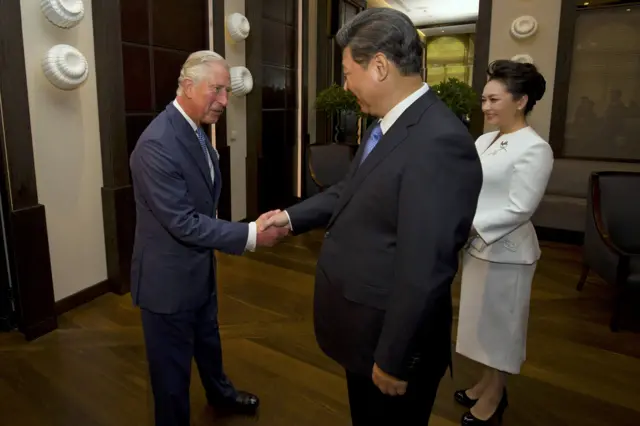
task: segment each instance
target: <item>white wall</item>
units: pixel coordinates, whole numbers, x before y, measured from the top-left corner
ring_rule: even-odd
[[[96,86],[94,68],[94,51],[91,0],[85,0],[85,17],[78,27],[68,30],[62,30],[49,23],[40,11],[39,0],[20,0],[30,115],[39,202],[45,206],[54,286],[55,299],[59,300],[107,279],[106,261],[101,198],[102,172]],[[50,47],[62,43],[72,45],[84,54],[90,66],[90,75],[85,84],[77,90],[66,92],[57,89],[48,82],[41,70],[41,59]]]
[[[517,54],[526,53],[532,56],[535,64],[546,79],[547,84],[545,96],[535,107],[529,118],[529,123],[542,137],[548,140],[551,120],[551,114],[555,75],[559,26],[560,22],[561,0],[535,0],[531,1],[513,0],[493,0],[489,61],[500,59],[508,59]],[[510,28],[513,20],[523,15],[531,15],[537,19],[539,26],[538,32],[531,39],[517,40],[510,35]]]
[[[240,220],[246,218],[246,170],[247,136],[246,97],[240,97],[230,96],[229,102],[226,113],[227,127],[227,142],[230,149],[230,170],[231,181],[223,183],[231,186],[231,210],[232,220]],[[230,66],[246,66],[246,41],[234,42],[227,36],[225,40],[225,57]],[[224,9],[227,16],[233,13],[245,14],[245,0],[224,0]],[[257,37],[252,32],[248,37]],[[254,90],[262,89],[254,86]]]

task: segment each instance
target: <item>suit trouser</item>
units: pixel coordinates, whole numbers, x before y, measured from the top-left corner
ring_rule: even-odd
[[[235,400],[237,393],[234,387],[224,373],[222,359],[221,343],[217,318],[217,299],[214,295],[203,307],[193,311],[186,311],[173,314],[158,314],[142,309],[141,314],[148,362],[155,407],[155,426],[190,426],[190,405],[189,394],[192,360],[194,356],[208,401],[212,405],[222,404]]]
[[[401,396],[389,396],[382,393],[373,382],[371,375],[366,376],[346,371],[349,401],[353,426],[399,425],[406,426],[427,426],[440,382],[446,371],[446,366],[439,368],[435,365],[428,369],[424,369],[416,376],[409,380],[406,393]]]

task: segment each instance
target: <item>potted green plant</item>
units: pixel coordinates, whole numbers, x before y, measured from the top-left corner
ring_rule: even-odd
[[[326,113],[335,122],[334,131],[334,142],[338,142],[339,136],[341,131],[340,124],[340,118],[343,113],[354,113],[359,118],[366,116],[360,109],[359,105],[355,96],[351,92],[344,90],[344,88],[334,83],[330,86],[320,92],[317,97],[315,103],[316,110]]]
[[[430,88],[435,91],[440,99],[468,126],[470,113],[477,104],[477,94],[470,85],[456,78],[450,78],[444,81],[435,85]]]

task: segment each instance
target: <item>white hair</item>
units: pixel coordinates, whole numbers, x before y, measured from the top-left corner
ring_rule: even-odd
[[[181,69],[178,81],[177,95],[179,96],[183,95],[182,83],[187,79],[191,80],[195,83],[198,83],[205,75],[208,71],[207,68],[209,64],[217,62],[225,67],[225,69],[229,70],[229,66],[223,56],[211,50],[203,50],[192,53],[186,60]]]

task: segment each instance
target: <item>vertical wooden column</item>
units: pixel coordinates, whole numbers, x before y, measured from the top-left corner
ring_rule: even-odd
[[[481,110],[481,105],[480,98],[486,83],[486,71],[488,66],[490,43],[493,0],[480,0],[479,3],[478,17],[476,25],[476,31],[474,57],[472,76],[472,86],[477,95],[477,103],[471,114],[470,121],[470,132],[476,138],[484,133],[484,116]]]
[[[108,277],[111,291],[123,295],[130,290],[130,267],[135,229],[135,205],[129,167],[129,157],[140,135],[152,120],[175,98],[180,68],[191,52],[210,48],[208,33],[208,0],[92,0],[96,71],[104,184],[102,190],[103,209]],[[215,0],[214,7],[223,1]]]
[[[129,275],[135,225],[135,208],[129,171],[127,137],[125,121],[125,105],[121,27],[121,2],[110,0],[92,0],[95,55],[95,69],[96,73],[103,177],[102,197],[106,252],[107,270],[110,290],[117,294],[126,294],[130,288],[130,279]]]
[[[227,220],[231,220],[231,149],[228,144],[227,137],[227,129],[226,116],[215,125],[215,131],[216,149],[220,156],[219,162],[221,175],[223,183],[218,208],[218,217]],[[225,11],[224,0],[212,0],[211,4],[213,17],[213,38],[214,44],[212,47],[214,51],[224,57],[226,56],[225,47]]]
[[[10,212],[7,226],[10,261],[15,285],[19,328],[27,339],[31,340],[57,328],[53,283],[45,211],[45,207],[38,202],[25,65],[21,19],[20,0],[1,0],[0,6],[0,110],[3,125],[0,139],[2,164],[1,169],[5,176]]]

